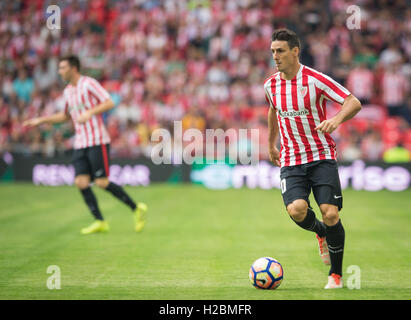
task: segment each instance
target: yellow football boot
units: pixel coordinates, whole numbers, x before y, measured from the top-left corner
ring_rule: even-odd
[[[84,228],[81,230],[81,234],[86,235],[99,232],[108,232],[109,230],[109,226],[107,221],[96,220],[96,221],[92,223],[89,227]]]
[[[146,204],[141,202],[138,202],[137,208],[134,210],[135,230],[137,232],[141,232],[143,229],[145,225],[146,217],[148,208]]]

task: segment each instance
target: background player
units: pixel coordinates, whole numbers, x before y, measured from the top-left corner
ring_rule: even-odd
[[[281,192],[289,215],[300,227],[315,232],[317,237],[323,262],[331,265],[326,289],[343,288],[342,275],[342,266],[345,237],[345,232],[339,216],[339,211],[342,207],[342,196],[336,160],[336,152],[335,143],[330,135],[341,123],[355,116],[361,108],[360,102],[345,88],[329,77],[313,69],[299,63],[300,42],[296,34],[288,29],[279,29],[272,34],[271,48],[278,72],[265,81],[264,85],[267,101],[271,104],[268,116],[269,138],[269,150],[271,161],[281,168]],[[332,118],[326,120],[326,99],[342,104],[341,110]],[[322,214],[323,222],[318,220],[309,203],[311,189]],[[280,135],[281,151],[274,145]]]
[[[62,79],[68,83],[63,93],[65,100],[65,111],[53,115],[26,120],[23,124],[30,127],[48,123],[52,124],[67,121],[71,116],[75,127],[75,135],[73,159],[73,163],[75,170],[75,184],[80,190],[84,200],[95,218],[95,222],[88,227],[81,230],[82,235],[98,232],[104,232],[109,230],[109,226],[102,216],[95,196],[90,186],[90,182],[94,180],[96,185],[109,192],[131,208],[135,217],[135,229],[138,233],[144,227],[147,208],[146,204],[140,202],[136,204],[124,190],[121,186],[109,181],[109,153],[110,139],[102,119],[102,114],[115,106],[108,92],[94,79],[80,73],[80,62],[77,56],[70,56],[60,59],[58,72]]]

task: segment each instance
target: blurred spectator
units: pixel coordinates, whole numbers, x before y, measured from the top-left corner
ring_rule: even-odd
[[[349,72],[347,80],[347,88],[352,94],[358,98],[363,105],[369,104],[374,95],[374,75],[363,63],[359,63]]]
[[[348,137],[348,141],[345,142],[343,147],[343,151],[340,152],[340,159],[344,161],[353,161],[360,158],[362,154],[359,145],[359,139],[356,135],[351,135]]]
[[[373,46],[368,44],[360,43],[358,49],[357,49],[353,59],[353,63],[364,64],[369,67],[369,68],[374,69],[379,60],[378,61],[378,57],[375,52],[376,51]]]
[[[382,98],[383,102],[387,107],[389,116],[400,116],[405,117],[407,111],[406,102],[409,92],[409,80],[405,76],[400,73],[400,66],[398,62],[388,65],[383,75],[382,86]]]
[[[23,100],[26,103],[30,101],[31,95],[34,89],[34,83],[33,79],[28,77],[27,72],[24,68],[23,68],[18,71],[18,76],[13,82],[13,87],[14,91],[19,99]]]
[[[204,118],[201,114],[201,112],[197,109],[195,109],[185,114],[182,119],[182,128],[184,133],[187,129],[193,128],[197,129],[203,132],[206,128],[206,123]]]
[[[140,108],[138,104],[134,103],[133,98],[132,100],[132,95],[130,94],[119,104],[115,110],[114,117],[118,119],[120,127],[123,129],[126,128],[128,122],[130,122],[130,121],[134,123],[140,122],[140,121],[142,117]]]
[[[385,67],[389,67],[390,66],[398,63],[401,61],[402,57],[397,44],[397,40],[391,39],[389,43],[389,47],[382,51],[382,52],[379,59],[380,63]]]
[[[56,82],[57,78],[57,63],[56,59],[51,58],[43,57],[40,63],[35,67],[34,72],[34,79],[37,89],[41,91],[45,91],[51,88],[52,85]]]
[[[383,157],[384,162],[391,163],[410,162],[411,160],[411,152],[406,149],[401,145],[397,145],[397,146],[391,148],[385,151]]]
[[[366,160],[373,161],[377,161],[381,159],[383,153],[384,147],[380,132],[376,130],[371,130],[366,136],[362,137],[361,142],[362,158]]]

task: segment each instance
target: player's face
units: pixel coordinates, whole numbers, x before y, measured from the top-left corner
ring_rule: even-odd
[[[67,61],[64,60],[59,63],[59,68],[58,72],[61,78],[65,81],[70,81],[72,73],[72,69]]]
[[[287,41],[283,41],[278,40],[271,42],[271,48],[274,60],[278,69],[278,71],[282,72],[288,70],[292,65],[296,63],[298,56],[298,48],[296,47],[291,50],[289,46]]]

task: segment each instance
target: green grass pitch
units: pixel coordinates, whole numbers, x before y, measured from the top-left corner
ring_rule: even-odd
[[[345,190],[342,219],[346,232],[344,271],[351,265],[357,265],[361,271],[361,289],[323,290],[327,280],[328,268],[320,260],[314,234],[298,228],[286,214],[279,190],[246,189],[215,191],[192,185],[154,185],[143,188],[125,188],[135,199],[146,202],[150,207],[146,229],[140,234],[134,233],[132,216],[129,209],[109,194],[94,187],[101,209],[111,228],[110,233],[81,236],[79,230],[93,221],[77,190],[73,187],[41,187],[28,184],[0,184],[0,299],[248,299],[411,299],[411,192],[369,192]],[[280,287],[273,291],[257,290],[249,282],[248,273],[251,263],[261,256],[272,256],[281,262],[284,269],[284,279]],[[55,264],[61,269],[61,290],[47,289],[47,267]],[[351,275],[344,273],[345,280]]]

